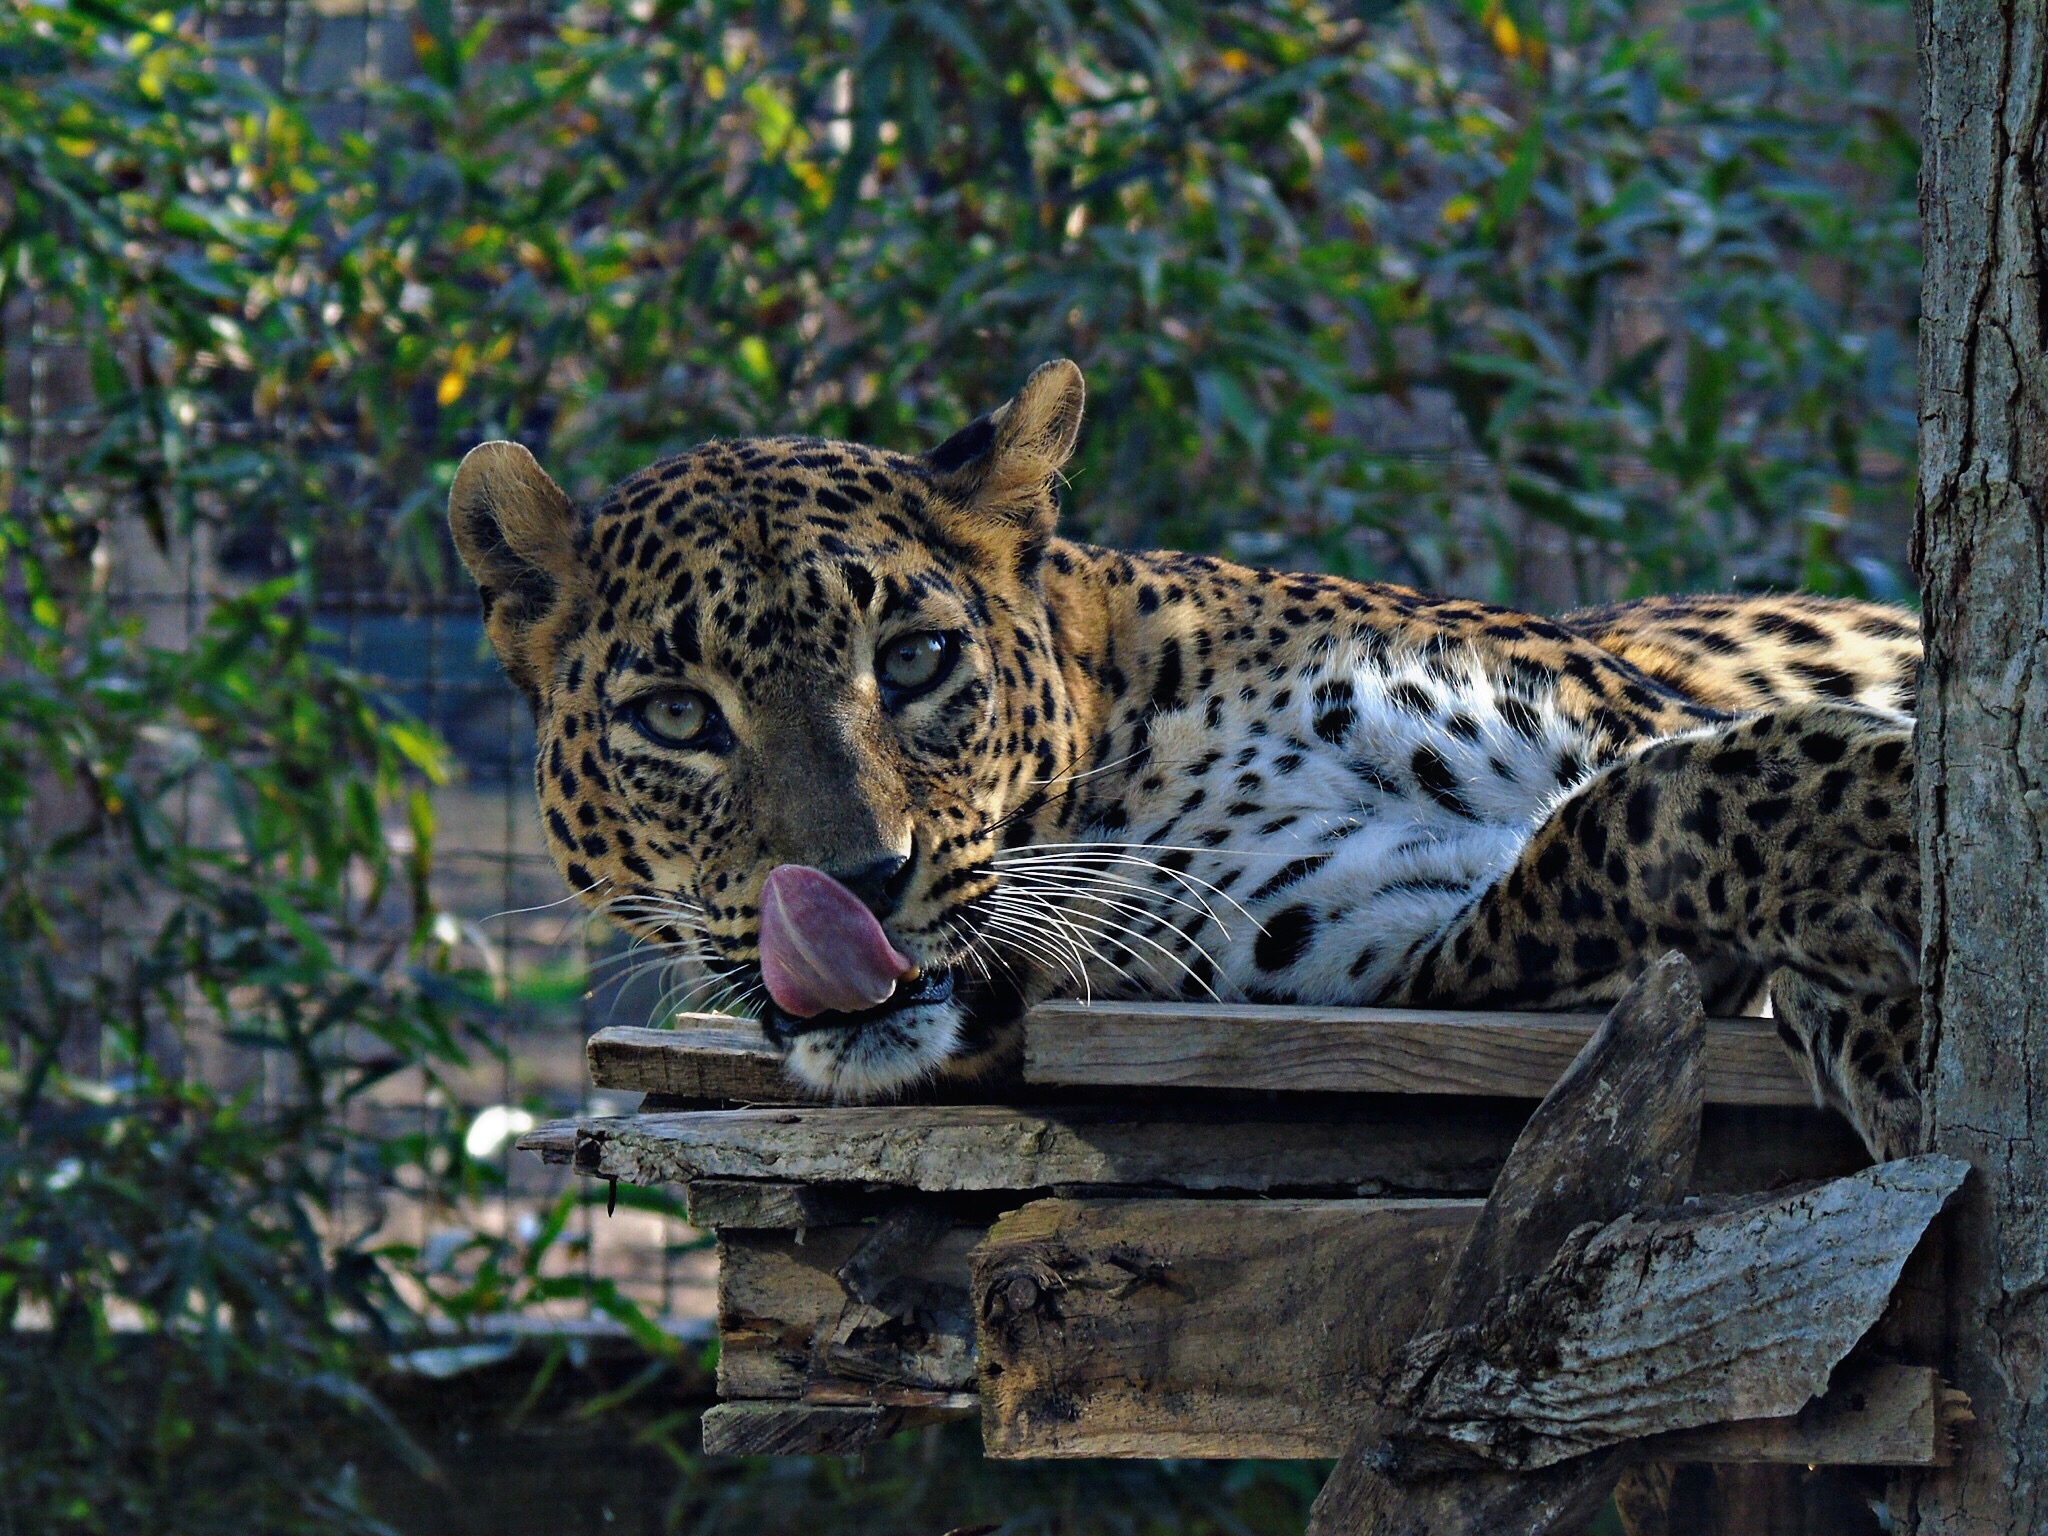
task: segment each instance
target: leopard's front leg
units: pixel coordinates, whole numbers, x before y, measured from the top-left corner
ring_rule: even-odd
[[[1558,1008],[1609,1003],[1644,965],[1672,948],[1691,957],[1711,980],[1772,978],[1781,1030],[1814,1079],[1817,1093],[1842,1107],[1880,1157],[1911,1150],[1917,1139],[1919,869],[1914,840],[1910,729],[1894,718],[1846,707],[1805,705],[1763,714],[1711,732],[1664,742],[1603,771],[1565,801],[1533,836],[1513,867],[1414,956],[1390,1000],[1418,1006],[1482,1005]]]

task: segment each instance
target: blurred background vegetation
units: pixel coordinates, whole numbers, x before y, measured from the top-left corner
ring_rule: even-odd
[[[581,1036],[647,998],[610,986],[532,836],[520,709],[491,671],[439,521],[454,462],[484,437],[519,437],[577,495],[712,434],[794,430],[917,449],[1001,400],[1045,356],[1073,355],[1090,374],[1091,416],[1065,514],[1081,536],[1205,549],[1554,607],[1660,589],[1792,586],[1902,598],[1913,430],[1917,142],[1904,1],[1376,0],[675,0],[457,5],[448,0],[245,0],[196,6],[7,0],[0,39],[0,1533],[922,1529],[990,1520],[1013,1532],[1297,1531],[1317,1479],[1306,1467],[988,1468],[961,1433],[935,1431],[848,1468],[710,1464],[691,1452],[708,1295],[703,1247],[663,1195],[625,1191],[614,1223],[508,1148],[532,1115],[582,1104]]]

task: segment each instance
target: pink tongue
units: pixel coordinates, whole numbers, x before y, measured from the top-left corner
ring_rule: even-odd
[[[781,1011],[800,1020],[828,1011],[857,1011],[884,1002],[893,994],[898,980],[914,969],[914,963],[893,948],[875,916],[846,888],[824,872],[806,866],[781,865],[768,874],[760,900],[760,958],[765,984]]]

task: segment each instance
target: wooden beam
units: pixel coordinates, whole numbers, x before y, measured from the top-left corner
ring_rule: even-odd
[[[1041,1005],[1027,1019],[1024,1075],[1032,1085],[1353,1092],[1541,1098],[1562,1073],[1599,1023],[1599,1015],[1288,1007],[1235,1004],[1064,1003]],[[815,1103],[816,1095],[786,1075],[780,1054],[757,1030],[722,1015],[686,1015],[671,1030],[613,1026],[594,1033],[586,1051],[593,1086],[711,1104]],[[1710,1020],[1704,1060],[1707,1103],[1804,1107],[1812,1095],[1766,1019]]]
[[[1945,1385],[1932,1367],[1879,1364],[1840,1371],[1826,1394],[1792,1417],[1753,1419],[1676,1432],[1641,1443],[1633,1454],[1640,1460],[1676,1463],[1939,1467],[1954,1459],[1956,1431],[1971,1418],[1964,1395]]]
[[[1206,1201],[1178,1200],[1038,1201],[1001,1218],[973,1254],[973,1314],[978,1321],[985,1448],[996,1457],[1317,1457],[1335,1454],[1401,1344],[1422,1320],[1428,1297],[1469,1232],[1480,1206],[1472,1201]]]
[[[853,1455],[900,1430],[935,1421],[970,1416],[975,1400],[964,1397],[946,1403],[914,1407],[862,1406],[825,1406],[795,1403],[723,1402],[707,1411],[702,1421],[703,1449],[707,1455],[732,1456],[765,1455]]]
[[[998,1106],[818,1107],[665,1113],[551,1122],[523,1138],[520,1147],[588,1175],[647,1185],[721,1179],[885,1185],[932,1191],[1038,1191],[1116,1186],[1188,1191],[1468,1194],[1489,1190],[1525,1117],[1520,1106],[1496,1101],[1375,1096],[1291,1103],[1282,1107],[1193,1105],[1171,1110],[1148,1107],[1142,1118],[1104,1106],[1039,1108]],[[1770,1188],[1794,1179],[1830,1177],[1867,1164],[1859,1143],[1837,1118],[1813,1110],[1725,1109],[1710,1117],[1695,1187],[1704,1191]]]
[[[1027,1018],[1024,1071],[1027,1082],[1040,1085],[1090,1085],[1492,1096],[1539,1099],[1550,1090],[1599,1025],[1601,1015],[1262,1006],[1249,1004],[1064,1003],[1042,1005]],[[1790,1106],[1811,1104],[1813,1095],[1767,1019],[1735,1018],[1708,1021],[1703,1084],[1708,1103]]]
[[[1793,1418],[1744,1422],[1679,1433],[1645,1444],[1642,1454],[1661,1462],[1732,1465],[1930,1467],[1947,1465],[1954,1458],[1955,1394],[1931,1368],[1879,1365],[1847,1373],[1830,1393]],[[983,1410],[974,1394],[955,1393],[910,1406],[818,1404],[800,1401],[739,1401],[719,1404],[705,1414],[705,1449],[708,1454],[745,1455],[853,1454],[899,1430],[919,1423],[975,1417]]]

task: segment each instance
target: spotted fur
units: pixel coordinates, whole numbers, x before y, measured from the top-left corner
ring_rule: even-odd
[[[536,710],[538,796],[552,851],[573,889],[761,1017],[802,1077],[847,1097],[882,1096],[928,1075],[985,1072],[1013,1057],[1021,1011],[1054,994],[1562,1007],[1609,1001],[1644,963],[1675,947],[1700,963],[1717,1007],[1774,1004],[1787,1043],[1881,1154],[1916,1144],[1917,863],[1911,842],[1909,719],[1919,647],[1911,616],[1875,605],[1792,596],[1653,599],[1549,619],[1388,585],[1247,569],[1203,556],[1105,551],[1055,536],[1055,483],[1080,427],[1079,370],[1059,362],[1039,370],[1012,402],[921,457],[799,438],[715,442],[648,468],[578,511],[520,448],[489,443],[465,459],[450,504],[456,543],[480,587],[492,643]],[[923,976],[867,1014],[786,1019],[758,987],[758,896],[767,871],[784,862],[825,868],[861,894]],[[878,657],[905,641],[948,655],[935,683],[906,692]],[[647,700],[718,729],[680,743],[650,731]]]

